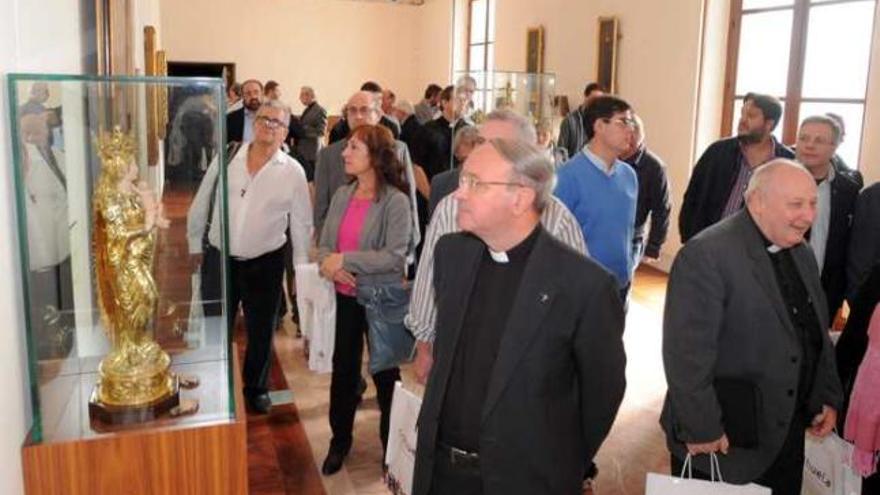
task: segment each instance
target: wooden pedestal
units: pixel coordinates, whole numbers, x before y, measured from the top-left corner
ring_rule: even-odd
[[[236,413],[232,421],[217,421],[203,425],[175,426],[173,421],[165,422],[79,440],[32,444],[28,438],[22,450],[22,458],[26,493],[30,495],[42,494],[63,495],[120,495],[127,494],[184,495],[247,494],[247,470],[246,418],[241,388],[237,351],[232,351]]]

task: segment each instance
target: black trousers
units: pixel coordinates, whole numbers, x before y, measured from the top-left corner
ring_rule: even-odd
[[[201,281],[200,292],[205,316],[219,316],[222,312],[222,299],[221,282],[225,268],[222,263],[221,252],[209,244],[205,243],[202,262],[200,269]]]
[[[805,430],[803,422],[794,420],[790,429],[781,450],[772,464],[762,475],[753,481],[757,484],[771,489],[773,495],[800,495],[803,478],[804,454],[804,438]],[[672,476],[679,476],[684,462],[672,454],[671,459],[671,472]],[[692,470],[693,478],[709,480],[710,474],[697,470]]]
[[[445,495],[449,494],[462,495],[480,495],[483,493],[481,475],[479,468],[456,466],[451,461],[448,452],[438,449],[435,455],[434,467],[431,484],[430,495]]]
[[[331,380],[329,418],[332,431],[331,449],[346,452],[351,448],[354,418],[358,402],[357,390],[360,378],[364,341],[368,328],[365,311],[355,298],[337,293],[336,298],[337,306],[332,376]],[[400,379],[399,367],[375,373],[372,378],[377,389],[377,400],[380,410],[380,433],[384,452],[387,445],[391,405],[395,381]]]
[[[243,373],[245,395],[252,397],[266,392],[272,345],[273,332],[277,324],[277,314],[280,301],[281,279],[283,271],[283,247],[253,259],[243,260],[231,259],[230,264],[230,294],[228,307],[230,314],[228,321],[230,339],[234,325],[236,311],[240,302],[243,311],[247,336],[247,343]]]

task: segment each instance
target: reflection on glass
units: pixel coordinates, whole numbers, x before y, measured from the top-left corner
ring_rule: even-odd
[[[488,35],[487,37],[489,42],[495,42],[495,34],[496,4],[496,0],[489,0],[488,9],[488,14],[489,18],[488,25]]]
[[[862,129],[864,109],[864,104],[821,102],[807,102],[800,105],[799,117],[801,121],[812,115],[820,115],[831,112],[840,116],[844,123],[845,138],[838,148],[837,153],[851,169],[859,169],[859,154],[861,147]]]
[[[814,7],[810,11],[803,85],[803,96],[807,98],[846,98],[865,99],[874,15],[875,2],[854,2]]]
[[[487,0],[472,0],[471,5],[470,30],[470,43],[481,43],[486,41],[486,30]]]
[[[743,15],[738,58],[736,89],[736,93],[741,95],[751,91],[769,94],[785,94],[790,50],[792,20],[793,14],[791,10],[785,10]]]
[[[743,10],[757,9],[774,7],[787,6],[793,6],[795,0],[743,0],[742,5]]]
[[[743,98],[738,98],[734,100],[734,109],[732,117],[731,134],[736,136],[737,132],[738,123],[740,119],[743,105]],[[783,104],[783,112],[780,117],[779,121],[773,131],[773,135],[777,141],[782,142],[782,132],[785,115],[784,110],[784,102]]]

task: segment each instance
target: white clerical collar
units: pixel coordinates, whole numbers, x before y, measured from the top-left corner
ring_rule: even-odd
[[[508,263],[509,259],[506,251],[495,251],[491,249],[488,249],[490,255],[493,261],[500,263]]]
[[[771,245],[767,247],[767,251],[771,253],[771,254],[775,254],[781,251],[783,248],[780,247],[774,244]]]

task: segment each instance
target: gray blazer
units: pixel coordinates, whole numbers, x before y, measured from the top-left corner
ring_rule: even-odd
[[[401,280],[405,269],[405,259],[411,232],[412,223],[409,201],[406,195],[391,186],[385,186],[377,201],[370,206],[360,233],[359,244],[359,251],[344,253],[343,268],[356,276],[361,283],[380,283]],[[338,231],[344,215],[358,184],[352,183],[338,189],[333,196],[319,240],[317,258],[319,263],[330,254],[337,251]]]
[[[327,113],[325,109],[316,102],[304,110],[300,118],[300,122],[304,131],[304,136],[296,142],[296,150],[304,159],[313,162],[317,159],[317,152],[321,150],[323,137],[327,126]]]
[[[315,232],[322,232],[322,228],[331,200],[337,189],[349,182],[349,178],[345,172],[342,152],[348,142],[347,138],[336,142],[323,149],[319,153],[316,165],[314,185],[315,189],[314,222]],[[414,250],[422,238],[419,228],[416,201],[416,188],[411,158],[406,144],[400,141],[396,141],[396,149],[398,158],[404,166],[405,175],[410,188],[411,218],[412,223],[410,245],[407,256],[413,256]]]
[[[801,355],[801,347],[777,282],[772,264],[759,231],[747,211],[743,210],[705,230],[687,243],[677,255],[670,274],[663,325],[663,354],[668,390],[661,418],[670,451],[680,460],[686,457],[685,443],[706,443],[720,438],[725,431],[714,384],[717,377],[746,379],[756,387],[758,446],[753,449],[732,447],[727,455],[718,456],[725,481],[744,483],[756,479],[771,465],[783,445],[794,413]],[[818,360],[815,380],[808,399],[808,412],[819,413],[823,404],[841,410],[842,388],[836,372],[833,348],[826,331],[822,331],[822,349]],[[812,301],[822,329],[829,328],[827,308],[814,256],[808,245],[803,243],[792,249],[793,259]],[[694,457],[695,468],[709,473],[708,455]]]

